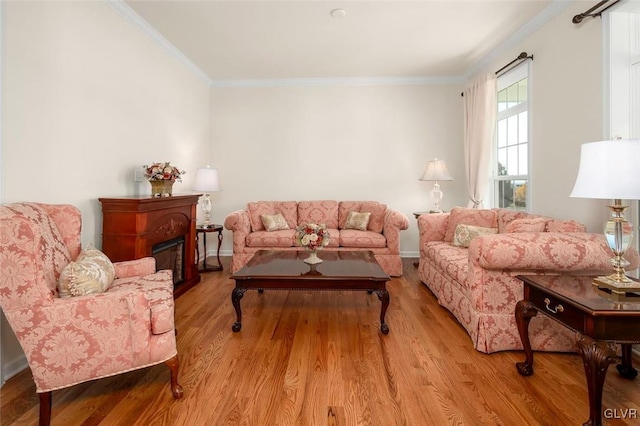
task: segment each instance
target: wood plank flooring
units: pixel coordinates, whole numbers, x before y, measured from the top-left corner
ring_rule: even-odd
[[[244,328],[237,334],[230,330],[236,317],[229,297],[234,283],[229,278],[229,258],[224,258],[225,271],[203,274],[203,281],[176,300],[177,339],[181,365],[180,380],[186,396],[175,402],[169,389],[169,372],[165,364],[53,392],[52,425],[455,425],[579,425],[588,418],[587,388],[580,357],[574,354],[535,353],[535,374],[527,379],[518,375],[513,363],[523,360],[522,352],[505,352],[486,355],[475,351],[466,332],[419,281],[412,259],[404,259],[405,274],[387,284],[392,299],[386,319],[391,331],[386,337],[379,332],[380,303],[376,295],[364,292],[248,291],[242,300]],[[0,391],[0,422],[1,426],[38,424],[38,398],[28,369],[9,380]],[[621,418],[624,409],[640,410],[640,380],[625,380],[611,367],[605,383],[603,405]],[[640,419],[605,419],[605,425],[640,425]]]

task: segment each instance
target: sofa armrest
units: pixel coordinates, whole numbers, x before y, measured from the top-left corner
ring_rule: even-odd
[[[141,276],[152,274],[156,272],[156,260],[152,257],[146,257],[144,258],[127,261],[115,262],[113,265],[115,269],[115,274],[116,278],[125,278]]]
[[[247,235],[251,232],[248,210],[240,209],[242,210],[237,210],[226,216],[224,223],[224,227],[232,232],[234,252],[239,252],[241,248],[245,247]]]
[[[532,233],[521,233],[486,235],[474,238],[471,242],[469,248],[469,262],[473,263],[484,269],[503,270],[541,270],[561,272],[574,271],[602,271],[613,270],[610,261],[612,254],[606,243],[603,235],[590,233],[562,233],[550,232]],[[632,263],[631,267],[638,264],[638,256],[636,250],[629,250],[629,256]]]
[[[430,241],[444,241],[449,217],[449,213],[433,213],[429,214],[423,214],[418,217],[419,243],[419,247],[421,254],[424,249],[426,243]]]
[[[385,213],[382,232],[386,239],[387,243],[387,247],[389,250],[390,254],[399,254],[400,250],[400,231],[408,229],[409,224],[407,216],[401,212],[391,209],[387,209]]]

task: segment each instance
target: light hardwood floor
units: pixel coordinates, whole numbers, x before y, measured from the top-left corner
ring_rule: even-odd
[[[230,331],[235,315],[229,298],[234,284],[229,278],[229,258],[224,258],[225,271],[205,274],[201,283],[176,300],[177,339],[181,365],[180,378],[186,397],[175,402],[169,389],[169,370],[162,365],[53,392],[52,425],[450,425],[579,425],[588,418],[587,389],[579,355],[540,353],[535,354],[535,374],[527,379],[518,375],[513,363],[523,360],[522,352],[505,352],[486,355],[475,351],[466,332],[419,281],[412,259],[404,259],[405,275],[388,283],[392,301],[386,319],[391,331],[386,337],[379,332],[379,299],[364,292],[333,292],[287,291],[247,292],[242,300],[243,328],[238,334]],[[9,380],[1,390],[0,425],[37,424],[38,401],[28,369]],[[640,380],[625,380],[611,367],[605,383],[603,405],[621,417],[624,409],[640,410]],[[632,420],[605,420],[606,425],[640,425],[640,419]]]

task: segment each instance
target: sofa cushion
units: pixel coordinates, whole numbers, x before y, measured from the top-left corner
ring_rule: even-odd
[[[273,247],[291,247],[296,246],[295,229],[286,229],[288,230],[266,231],[267,230],[253,232],[247,235],[246,240],[246,245],[249,247],[264,247],[268,248]]]
[[[534,232],[544,232],[547,221],[547,219],[540,217],[534,218],[526,218],[516,219],[507,224],[504,229],[504,233]]]
[[[367,227],[367,229],[373,232],[382,233],[384,225],[384,219],[387,208],[385,204],[373,201],[342,201],[339,206],[339,229],[345,229],[345,225],[349,212],[353,211],[358,212],[367,212],[372,213]]]
[[[545,232],[586,232],[587,230],[586,226],[574,220],[561,220],[551,219],[546,221]]]
[[[115,277],[115,270],[113,265],[109,258],[99,250],[95,249],[86,249],[81,252],[76,260],[69,263],[64,269],[60,275],[58,285],[59,297],[64,298],[74,296],[81,296],[91,294],[97,294],[106,291],[113,281]]]
[[[261,215],[273,215],[279,213],[284,217],[290,229],[297,227],[297,203],[294,201],[281,202],[283,201],[261,201],[257,202],[251,202],[246,205],[252,232],[265,230]]]
[[[456,228],[453,239],[452,244],[455,246],[464,247],[468,248],[470,243],[472,239],[478,236],[482,235],[497,234],[497,228],[491,228],[475,226],[471,225],[459,224]]]
[[[271,231],[282,230],[290,229],[290,228],[284,217],[279,213],[273,215],[262,215],[261,219],[266,231],[271,232]]]
[[[458,207],[454,207],[451,211],[449,216],[445,238],[445,242],[452,242],[456,227],[460,224],[473,225],[488,228],[497,228],[497,213],[495,210],[477,209]]]
[[[324,224],[329,228],[338,228],[338,202],[333,200],[320,200],[316,201],[300,201],[297,207],[298,225],[309,223]]]
[[[357,230],[366,231],[368,224],[370,220],[371,212],[359,212],[351,211],[348,215],[346,220],[344,229],[353,229]]]
[[[386,247],[386,238],[380,233],[369,231],[364,231],[348,229],[343,229],[339,231],[340,235],[339,240],[340,246],[354,248],[382,248]]]

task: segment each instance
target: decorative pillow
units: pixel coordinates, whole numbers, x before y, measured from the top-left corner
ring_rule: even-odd
[[[272,215],[261,215],[261,219],[266,231],[272,232],[270,231],[283,230],[290,229],[288,224],[283,215],[279,213]]]
[[[59,296],[62,298],[92,294],[101,293],[107,290],[112,283],[115,277],[115,269],[109,258],[99,250],[91,248],[82,251],[76,260],[69,263],[63,270],[58,281]]]
[[[464,224],[490,228],[497,228],[497,212],[494,210],[465,208],[461,207],[454,207],[450,212],[444,241],[452,242],[456,227],[460,224]]]
[[[539,218],[526,218],[516,219],[507,224],[504,230],[505,233],[537,232],[544,232],[547,220],[547,219],[541,217]]]
[[[545,231],[548,232],[586,232],[587,229],[586,226],[581,223],[574,220],[557,220],[553,219],[547,221]]]
[[[357,230],[366,231],[371,216],[371,212],[360,212],[350,211],[345,222],[345,226],[344,229],[353,229]]]
[[[456,227],[452,243],[455,246],[464,247],[468,248],[471,241],[474,238],[482,235],[497,234],[497,228],[492,228],[482,227],[470,225],[461,224]]]

